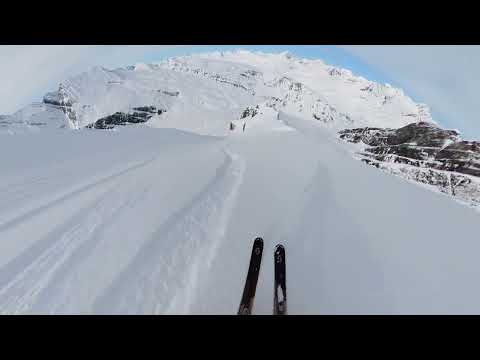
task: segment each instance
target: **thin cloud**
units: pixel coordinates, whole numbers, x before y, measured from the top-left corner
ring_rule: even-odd
[[[447,127],[458,128],[463,134],[465,138],[480,138],[480,127],[478,121],[478,101],[477,94],[480,81],[480,46],[418,46],[341,46],[347,51],[380,70],[390,77],[417,101],[426,102],[431,108],[435,119],[441,124]]]
[[[152,45],[142,46],[109,46],[89,45],[75,46],[71,45],[61,46],[50,46],[41,45],[37,46],[0,46],[0,76],[2,83],[0,90],[0,114],[9,114],[34,101],[39,101],[44,93],[55,89],[61,81],[68,77],[87,70],[93,66],[100,65],[112,68],[131,64],[147,56],[151,57],[176,48],[175,46]]]

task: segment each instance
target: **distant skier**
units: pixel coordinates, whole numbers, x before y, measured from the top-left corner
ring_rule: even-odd
[[[233,122],[230,122],[230,130],[233,131],[234,130],[234,126]]]
[[[244,122],[243,127],[243,133],[245,131],[246,123],[247,122]]]

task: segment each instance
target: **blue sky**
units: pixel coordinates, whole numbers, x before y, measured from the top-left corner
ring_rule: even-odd
[[[33,101],[39,101],[46,92],[55,90],[63,79],[76,74],[96,65],[112,68],[143,62],[154,62],[168,57],[201,52],[228,50],[240,48],[268,52],[279,52],[288,51],[297,56],[312,59],[320,58],[327,63],[349,69],[355,74],[382,83],[387,82],[402,89],[417,102],[424,102],[430,106],[434,119],[444,126],[459,129],[466,138],[480,138],[480,128],[477,118],[477,94],[480,81],[480,46],[340,46],[327,45],[299,46],[290,45],[276,46],[176,46],[147,45],[143,46],[0,46],[0,76],[2,83],[0,90],[0,113],[11,113]]]

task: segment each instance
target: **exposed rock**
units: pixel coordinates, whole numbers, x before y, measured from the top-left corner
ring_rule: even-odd
[[[254,70],[247,70],[239,75],[242,75],[240,76],[247,77],[255,77],[259,75],[260,73]]]
[[[221,83],[225,83],[233,86],[239,88],[252,92],[253,90],[249,88],[238,82],[232,80],[224,76],[217,74],[213,74],[209,75],[209,78]]]
[[[190,67],[186,64],[181,62],[175,61],[173,58],[170,63],[171,66],[170,69],[175,71],[186,72],[192,73],[197,75],[206,77],[212,80],[230,85],[234,87],[242,89],[251,93],[254,95],[255,91],[251,88],[246,86],[240,82],[230,78],[224,75],[207,71],[201,68],[194,67]],[[248,70],[244,73],[244,77],[251,77],[251,72],[250,74]]]
[[[9,117],[4,115],[0,115],[0,127],[7,127],[12,123],[9,119]]]
[[[449,145],[438,152],[435,157],[436,162],[440,163],[438,169],[458,172],[475,176],[480,177],[480,142],[472,141],[460,141]]]
[[[341,139],[355,143],[360,141],[371,146],[388,146],[406,144],[417,146],[440,148],[451,142],[455,142],[459,140],[459,133],[454,130],[444,130],[431,123],[425,122],[419,122],[410,124],[398,129],[382,128],[369,127],[352,129],[346,129],[339,132]]]
[[[144,112],[150,113],[153,114],[157,113],[157,111],[156,107],[152,106],[144,106],[140,107],[134,107],[133,110]]]
[[[342,74],[342,73],[339,69],[335,68],[333,68],[328,71],[328,72],[330,76],[341,76]]]
[[[115,127],[115,125],[125,125],[131,123],[143,123],[149,120],[144,117],[138,117],[134,115],[121,112],[116,112],[116,113],[100,119],[93,124],[88,125],[87,128],[104,129],[111,129]]]
[[[286,102],[281,99],[277,97],[271,96],[272,97],[268,97],[266,103],[265,101],[265,106],[272,108],[277,111],[283,106],[285,106]]]
[[[284,76],[283,77],[275,79],[269,82],[265,83],[266,86],[274,87],[278,87],[284,90],[288,90],[293,92],[296,94],[300,93],[304,91],[305,91],[305,87],[302,83],[295,81],[288,77]]]
[[[240,117],[240,119],[243,119],[249,117],[253,117],[258,114],[259,109],[259,105],[254,106],[256,107],[247,107],[242,113]]]
[[[49,104],[57,106],[66,106],[71,108],[72,104],[71,100],[64,96],[60,91],[55,91],[57,92],[50,92],[45,95],[43,99],[44,104]]]
[[[153,115],[157,114],[161,114],[167,110],[162,109],[158,109],[154,106],[142,106],[133,108],[134,112],[131,113],[117,112],[111,115],[99,119],[94,123],[86,126],[87,128],[104,129],[111,129],[118,125],[125,126],[123,125],[133,124],[144,123],[148,121]]]
[[[480,142],[472,141],[461,141],[458,131],[442,129],[433,124],[425,122],[419,122],[410,124],[398,129],[367,128],[346,129],[339,132],[339,137],[345,141],[366,144],[365,148],[357,154],[363,162],[389,172],[425,184],[433,186],[442,192],[456,197],[471,204],[480,205]],[[392,164],[402,164],[396,167]]]
[[[174,97],[178,97],[180,93],[179,91],[172,91],[162,90],[161,92],[166,95],[168,95]]]
[[[325,123],[332,123],[339,119],[347,124],[353,122],[351,118],[346,114],[338,112],[335,108],[319,99],[312,105],[312,111],[313,111],[312,115],[314,119],[321,121]]]
[[[6,115],[0,115],[0,124],[10,124],[11,122],[10,117],[12,116]]]
[[[60,84],[58,92],[51,92],[46,94],[43,99],[43,103],[59,107],[63,111],[66,116],[67,121],[69,121],[72,128],[78,128],[77,123],[77,117],[75,112],[72,107],[74,102],[67,92],[63,84]]]

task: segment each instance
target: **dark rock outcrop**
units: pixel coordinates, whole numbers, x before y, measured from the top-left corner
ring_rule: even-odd
[[[6,115],[0,115],[0,127],[6,127],[10,125],[11,123],[10,116]]]
[[[254,106],[256,107],[247,107],[242,113],[240,117],[240,119],[243,119],[249,117],[253,117],[258,114],[259,109],[259,105]]]
[[[161,90],[162,93],[166,95],[174,97],[178,97],[180,93],[179,91],[173,91]]]
[[[254,70],[246,70],[246,71],[240,74],[240,76],[247,77],[247,78],[250,77],[255,77],[259,75],[260,73]]]
[[[410,124],[398,129],[368,127],[353,129],[346,129],[339,132],[340,138],[352,142],[357,142],[361,141],[366,144],[372,146],[379,146],[381,145],[388,146],[404,144],[412,144],[417,146],[440,147],[444,144],[446,140],[459,141],[459,134],[454,130],[445,130],[438,127],[433,124],[425,122],[419,122]]]
[[[444,148],[437,153],[435,157],[436,161],[441,164],[440,169],[443,170],[453,171],[475,176],[480,176],[480,142],[474,141],[459,141]]]
[[[185,65],[186,64],[181,64],[176,62],[171,69],[175,71],[190,72],[197,75],[206,77],[220,83],[223,83],[242,89],[251,93],[254,95],[255,91],[251,88],[242,83],[241,82],[224,75],[215,73],[212,73],[200,68],[191,68]],[[243,77],[249,77],[253,76],[253,72],[245,71]],[[257,74],[255,71],[255,77]]]
[[[332,123],[338,121],[342,122],[346,124],[353,123],[353,121],[347,114],[339,112],[333,107],[327,103],[319,99],[317,99],[312,107],[313,112],[312,115],[315,120],[321,121],[325,123]]]
[[[143,116],[139,117],[135,115],[121,112],[117,112],[113,114],[105,117],[98,120],[93,124],[88,125],[87,128],[104,129],[111,129],[118,125],[125,125],[135,123],[143,123],[149,120],[148,118]]]
[[[60,84],[58,92],[51,92],[46,94],[43,99],[43,103],[60,108],[66,116],[70,122],[75,128],[77,121],[77,117],[75,112],[73,108],[72,109],[73,103],[72,98],[71,98],[63,85],[64,84]]]
[[[163,109],[158,109],[154,106],[143,106],[139,107],[134,107],[132,113],[117,112],[111,115],[99,119],[94,123],[87,126],[87,128],[104,129],[111,129],[118,125],[125,126],[123,125],[133,124],[144,123],[148,121],[153,115],[157,114],[161,114],[167,110]]]
[[[157,108],[154,106],[142,106],[140,107],[134,107],[133,110],[134,110],[146,113],[155,114],[157,113]]]
[[[69,107],[73,106],[71,100],[64,96],[60,90],[56,92],[50,92],[46,94],[43,98],[43,103],[52,105],[57,106],[63,106]]]
[[[458,132],[454,130],[446,130],[428,122],[417,122],[397,129],[365,127],[367,128],[346,129],[339,132],[340,139],[354,143],[362,143],[366,145],[364,149],[357,153],[365,163],[412,180],[437,187],[440,191],[460,198],[472,204],[480,205],[480,142],[472,141],[462,141]],[[400,164],[405,166],[393,166],[389,164]]]
[[[340,138],[352,142],[361,142],[370,146],[365,149],[365,155],[378,161],[385,161],[410,164],[411,165],[430,167],[439,170],[454,171],[480,177],[480,143],[472,141],[461,141],[457,131],[441,129],[433,124],[424,122],[410,124],[398,129],[365,128],[359,129],[348,129],[340,131]]]
[[[342,76],[343,74],[344,73],[340,70],[342,69],[335,68],[331,68],[328,72],[330,76]]]

